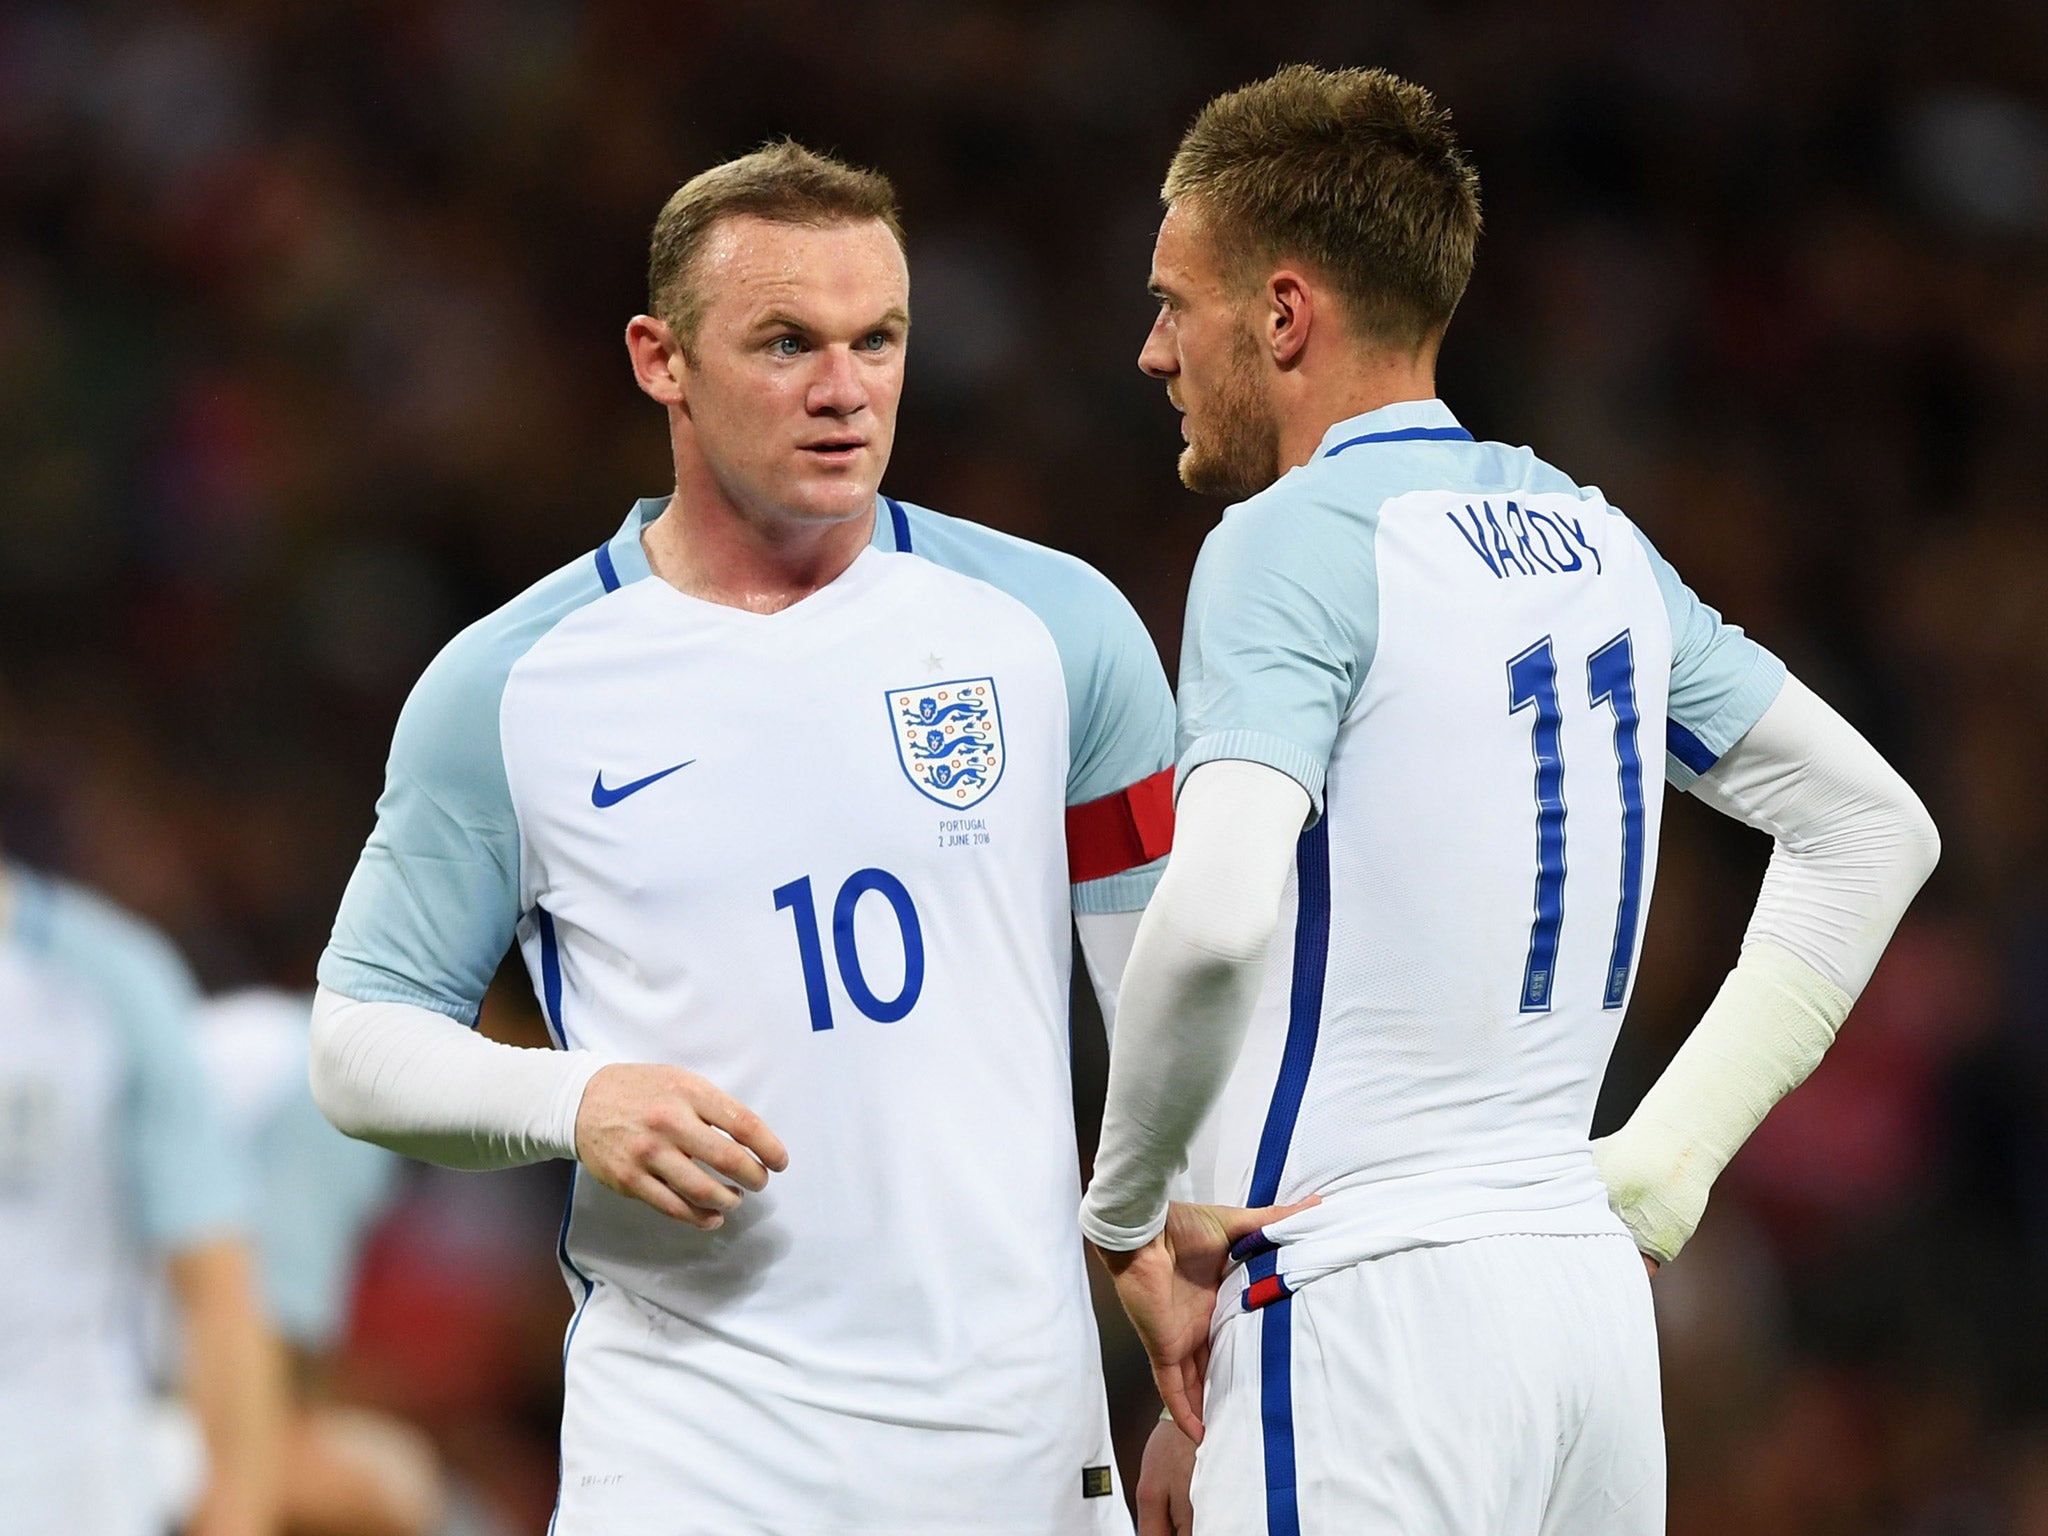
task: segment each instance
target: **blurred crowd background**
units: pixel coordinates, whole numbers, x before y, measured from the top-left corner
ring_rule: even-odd
[[[547,0],[26,0],[0,9],[0,836],[10,854],[93,883],[171,932],[208,984],[305,987],[371,814],[391,725],[413,677],[452,632],[615,530],[632,499],[668,487],[662,417],[631,386],[620,332],[642,302],[645,234],[668,191],[703,166],[786,132],[890,173],[910,229],[915,331],[892,492],[1080,553],[1131,594],[1173,668],[1186,575],[1218,508],[1179,488],[1173,413],[1136,366],[1158,181],[1179,133],[1204,98],[1289,60],[1384,64],[1427,84],[1452,111],[1482,175],[1487,218],[1475,283],[1445,347],[1441,392],[1477,435],[1528,444],[1632,513],[1701,594],[1780,653],[1900,765],[1943,827],[1946,856],[1832,1055],[1729,1170],[1695,1246],[1659,1280],[1676,1535],[2038,1536],[2048,1532],[2048,716],[2048,9],[2034,0],[1611,0],[1242,4]],[[563,1289],[551,1262],[562,1170],[482,1176],[419,1170],[367,1249],[333,1392],[414,1419],[506,1536],[540,1532],[551,1507]],[[1686,802],[1672,807],[1638,990],[1600,1118],[1616,1124],[1686,1032],[1733,959],[1768,843]],[[1155,1412],[1141,1358],[1106,1311],[1113,1391],[1132,1453]],[[487,1010],[494,1033],[540,1042],[524,976],[509,971]],[[1076,1106],[1089,1139],[1101,1064],[1082,1053]]]

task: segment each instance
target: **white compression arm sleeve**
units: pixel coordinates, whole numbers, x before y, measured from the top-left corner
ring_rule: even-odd
[[[1738,962],[1708,1010],[1626,1125],[1593,1148],[1612,1205],[1643,1251],[1663,1262],[1674,1258],[1698,1224],[1713,1181],[1772,1107],[1815,1068],[1869,977],[1908,904],[1934,866],[1940,849],[1935,827],[1915,794],[1859,733],[1795,678],[1791,678],[1755,726],[1695,786],[1692,793],[1724,813],[1771,833],[1776,843]]]
[[[1165,874],[1139,926],[1122,989],[1100,1150],[1080,1218],[1085,1235],[1104,1249],[1130,1250],[1149,1242],[1164,1224],[1168,1181],[1184,1167],[1189,1143],[1220,1094],[1238,1055],[1258,991],[1299,834],[1312,806],[1308,794],[1293,778],[1258,763],[1218,759],[1192,772],[1178,797],[1174,849]]]
[[[1076,913],[1075,919],[1081,950],[1098,1003],[1108,1039],[1113,1042],[1118,998],[1142,915],[1141,911],[1108,913]]]
[[[515,1047],[490,1040],[440,1013],[405,1003],[356,1001],[322,987],[316,994],[311,1037],[311,1088],[321,1111],[343,1132],[410,1156],[454,1168],[487,1169],[575,1156],[576,1118],[586,1084],[607,1059],[590,1052]]]

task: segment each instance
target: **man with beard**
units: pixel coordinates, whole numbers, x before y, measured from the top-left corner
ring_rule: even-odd
[[[1139,1497],[1146,1532],[1185,1528],[1171,1484],[1198,1438],[1191,1500],[1204,1536],[1386,1531],[1425,1536],[1640,1536],[1663,1529],[1663,1468],[1655,1336],[1645,1268],[1678,1254],[1727,1158],[1824,1051],[1937,853],[1936,833],[1914,794],[1851,727],[1691,592],[1619,510],[1526,450],[1477,441],[1435,396],[1436,352],[1469,276],[1480,222],[1477,180],[1429,93],[1380,71],[1292,69],[1211,102],[1185,136],[1167,177],[1151,284],[1161,307],[1140,359],[1184,413],[1183,479],[1195,490],[1239,498],[1204,545],[1188,600],[1180,697],[1178,829],[1174,861],[1142,923],[1124,982],[1104,1135],[1082,1225],[1107,1256],[1177,1422],[1156,1432]],[[1686,1045],[1622,1132],[1590,1144],[1593,1103],[1634,979],[1661,818],[1653,765],[1661,743],[1668,780],[1778,840],[1740,959]],[[1213,1217],[1166,1201],[1167,1181],[1184,1165],[1199,1200],[1320,1202],[1238,1243],[1221,1293]]]

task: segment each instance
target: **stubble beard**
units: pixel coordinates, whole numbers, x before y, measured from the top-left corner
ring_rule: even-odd
[[[1178,470],[1185,487],[1200,494],[1241,500],[1265,489],[1278,478],[1279,428],[1257,369],[1257,344],[1247,329],[1233,336],[1228,367],[1206,415],[1209,423],[1199,440],[1192,438],[1180,456]]]

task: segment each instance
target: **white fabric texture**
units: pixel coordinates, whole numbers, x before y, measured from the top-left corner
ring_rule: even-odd
[[[1141,909],[1122,912],[1075,912],[1075,923],[1082,953],[1103,1020],[1106,1036],[1113,1044],[1118,998],[1142,916]]]
[[[1663,1536],[1665,1478],[1657,1340],[1647,1275],[1624,1234],[1595,1236],[1499,1236],[1405,1250],[1349,1266],[1277,1305],[1225,1315],[1213,1333],[1204,1398],[1205,1429],[1190,1490],[1201,1536],[1267,1536],[1273,1503],[1293,1504],[1301,1532],[1399,1533],[1403,1536]],[[1285,1396],[1272,1378],[1285,1340]]]
[[[1262,573],[1254,538],[1239,580],[1212,590],[1206,614],[1235,662],[1183,677],[1183,712],[1191,685],[1232,710],[1205,712],[1212,727],[1258,728],[1269,686],[1300,693],[1299,669],[1320,673],[1342,711],[1326,751],[1323,815],[1299,837],[1257,999],[1229,1080],[1189,1151],[1190,1184],[1202,1200],[1260,1206],[1320,1196],[1319,1205],[1266,1227],[1279,1277],[1295,1290],[1352,1263],[1407,1247],[1513,1233],[1626,1235],[1593,1165],[1587,1130],[1637,970],[1665,797],[1654,788],[1656,748],[1674,719],[1690,732],[1689,756],[1725,749],[1764,712],[1783,669],[1693,601],[1673,601],[1654,554],[1594,487],[1576,488],[1520,451],[1484,446],[1469,460],[1455,441],[1435,458],[1370,441],[1318,464],[1359,467],[1332,480],[1309,469],[1275,484],[1263,522],[1276,542],[1298,520],[1319,532],[1284,570]],[[1335,623],[1365,595],[1315,562],[1354,562],[1369,539],[1379,615],[1369,655],[1331,648],[1278,617],[1311,600]],[[1224,622],[1248,601],[1275,619],[1266,635]],[[1328,714],[1296,743],[1323,757]]]
[[[1137,932],[1123,988],[1118,1047],[1113,1051],[1102,1141],[1081,1217],[1083,1232],[1102,1248],[1129,1251],[1151,1240],[1164,1224],[1168,1181],[1184,1167],[1188,1144],[1216,1101],[1234,1065],[1259,987],[1301,828],[1311,809],[1307,790],[1279,770],[1246,761],[1218,760],[1196,767],[1178,795],[1174,854]]]
[[[591,1051],[523,1048],[492,1041],[440,1013],[407,1003],[355,1001],[322,986],[316,994],[312,1022],[310,1078],[314,1098],[331,1122],[346,1133],[422,1160],[460,1169],[489,1169],[575,1156],[575,1123],[585,1085],[607,1059]]]
[[[1696,1028],[1623,1128],[1594,1144],[1595,1159],[1614,1209],[1645,1252],[1664,1262],[1674,1258],[1697,1226],[1713,1181],[1771,1108],[1814,1070],[1869,977],[1907,905],[1933,868],[1939,852],[1938,833],[1916,795],[1859,733],[1796,679],[1789,677],[1778,699],[1692,791],[1715,808],[1772,834],[1777,841],[1738,963]]]
[[[1805,961],[1853,997],[1861,992],[1910,900],[1933,869],[1939,853],[1938,831],[1916,794],[1859,732],[1795,677],[1788,677],[1778,697],[1755,725],[1690,791],[1715,809],[1771,834],[1776,843],[1744,945],[1772,942]]]
[[[1006,1457],[1001,1483],[987,1480],[989,1428],[958,1431],[935,1417],[861,1411],[875,1391],[832,1394],[845,1408],[831,1435],[812,1437],[813,1453],[765,1461],[761,1450],[789,1434],[788,1415],[774,1389],[788,1368],[754,1363],[736,1352],[678,1350],[674,1336],[682,1329],[621,1288],[600,1278],[574,1321],[562,1411],[560,1498],[552,1536],[1068,1536],[1131,1536],[1132,1524],[1115,1473],[1101,1379],[1091,1371],[1052,1372],[1015,1403],[1032,1428]],[[1108,1469],[1109,1492],[1084,1497],[1083,1467]],[[913,1468],[916,1477],[877,1477],[877,1469]],[[885,1361],[866,1363],[886,1391]],[[930,1388],[933,1404],[943,1404],[947,1385]],[[804,1518],[791,1512],[829,1510],[829,1517]]]

